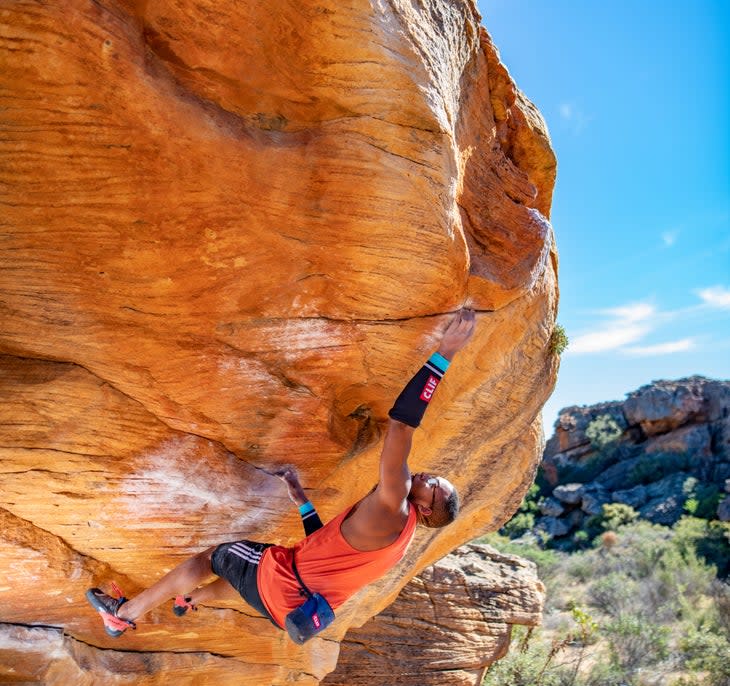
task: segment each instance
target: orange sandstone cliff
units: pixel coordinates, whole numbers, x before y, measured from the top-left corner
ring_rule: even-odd
[[[515,510],[534,473],[542,445],[540,411],[554,384],[558,361],[549,346],[557,305],[556,252],[549,214],[556,165],[542,118],[507,74],[471,0],[300,0],[294,1],[8,0],[0,10],[0,679],[42,683],[227,684],[316,684],[335,668],[342,635],[386,607],[413,576],[463,542],[499,525]],[[294,464],[325,520],[368,491],[376,478],[379,444],[388,407],[404,382],[432,349],[450,314],[466,304],[478,311],[478,333],[449,371],[416,438],[411,467],[449,474],[463,496],[462,517],[446,530],[420,532],[400,568],[350,601],[324,636],[299,648],[241,603],[205,608],[181,620],[162,607],[120,640],[109,639],[83,596],[86,587],[114,580],[131,595],[187,557],[210,545],[240,537],[291,543],[300,536],[300,524],[273,469]]]

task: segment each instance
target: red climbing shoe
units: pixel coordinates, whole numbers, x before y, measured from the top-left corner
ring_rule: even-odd
[[[186,613],[188,609],[195,611],[197,611],[197,607],[191,603],[191,597],[179,595],[174,598],[173,611],[176,616],[182,616]]]
[[[98,588],[92,588],[86,591],[86,597],[89,603],[98,611],[102,618],[106,632],[111,636],[116,638],[120,636],[129,628],[136,629],[136,624],[132,621],[118,617],[119,608],[127,601],[116,584],[112,583],[113,590],[117,594],[116,598],[105,593]]]

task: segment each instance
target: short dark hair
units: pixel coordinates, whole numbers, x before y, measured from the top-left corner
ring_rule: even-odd
[[[450,495],[440,503],[436,503],[432,512],[430,515],[420,515],[420,520],[423,525],[429,528],[440,528],[449,524],[455,520],[459,512],[459,498],[455,486]]]

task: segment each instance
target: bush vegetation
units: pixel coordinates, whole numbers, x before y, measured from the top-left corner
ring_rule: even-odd
[[[598,534],[589,548],[568,553],[544,548],[544,543],[528,535],[517,541],[495,533],[481,540],[534,561],[548,594],[542,629],[516,631],[508,655],[490,667],[482,686],[728,686],[730,682],[730,588],[725,577],[730,569],[730,525],[686,515],[672,528],[637,520],[635,512],[628,506],[616,504],[604,507]]]
[[[599,450],[603,449],[620,437],[623,431],[616,421],[610,414],[604,414],[598,416],[590,422],[586,429],[585,435],[589,438],[592,446]]]
[[[552,354],[559,356],[565,351],[569,344],[569,340],[565,328],[560,324],[556,323],[551,334],[549,345],[549,349]]]

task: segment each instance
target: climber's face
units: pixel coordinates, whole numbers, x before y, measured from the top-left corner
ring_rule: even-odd
[[[449,481],[442,477],[434,476],[427,473],[417,473],[412,476],[411,488],[409,494],[409,498],[419,509],[421,513],[427,516],[450,496],[454,489],[453,485]]]

